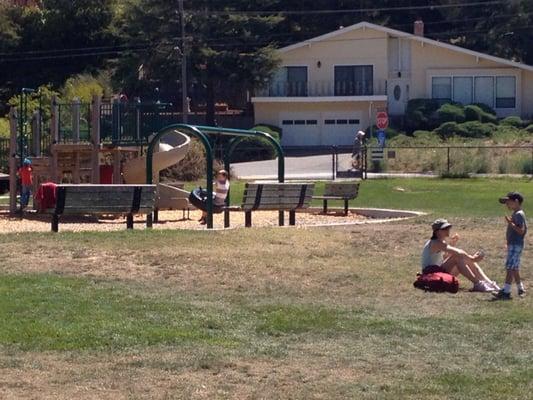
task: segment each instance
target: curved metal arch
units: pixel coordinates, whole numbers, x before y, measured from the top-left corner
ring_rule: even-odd
[[[152,176],[153,168],[152,164],[155,145],[161,138],[172,130],[188,133],[197,138],[202,142],[206,151],[207,164],[206,171],[207,181],[206,183],[208,195],[207,202],[207,229],[213,229],[213,183],[211,178],[213,175],[213,150],[211,142],[204,132],[209,133],[214,133],[225,136],[236,136],[228,146],[228,155],[224,156],[225,165],[228,160],[228,170],[231,156],[239,143],[246,137],[260,137],[264,138],[274,146],[278,155],[278,179],[281,184],[285,179],[285,172],[284,153],[279,141],[275,139],[269,134],[265,132],[253,130],[244,130],[204,126],[196,126],[185,124],[173,124],[161,129],[151,141],[147,150],[147,157],[146,161],[147,183],[152,183]],[[152,217],[151,214],[147,220],[147,225],[151,226]],[[283,213],[280,211],[280,224],[283,224]],[[229,195],[227,201],[229,201]]]
[[[146,179],[148,184],[152,184],[153,180],[153,155],[155,147],[162,137],[174,131],[180,131],[185,130],[187,134],[190,134],[200,140],[204,146],[206,153],[206,177],[207,175],[206,186],[208,196],[207,199],[207,229],[213,229],[213,183],[212,179],[213,173],[213,152],[211,144],[208,137],[202,132],[194,126],[181,124],[175,124],[163,128],[158,132],[150,142],[147,149],[146,158]],[[152,217],[150,214],[147,219],[147,226],[151,226],[152,222]]]

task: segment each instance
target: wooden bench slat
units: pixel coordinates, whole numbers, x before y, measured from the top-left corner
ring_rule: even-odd
[[[150,214],[154,209],[156,198],[156,185],[67,185],[57,185],[58,195],[58,203],[55,208],[46,211],[53,214],[52,221],[52,230],[57,232],[59,223],[59,215],[102,215],[106,214],[127,215],[127,228],[133,228],[133,214]],[[64,202],[59,201],[64,198]]]
[[[130,213],[130,210],[122,208],[94,209],[89,211],[83,208],[73,208],[69,209],[65,209],[62,215],[101,215],[110,214],[125,215]],[[154,208],[142,208],[135,214],[141,215],[150,213]]]
[[[292,204],[296,205],[300,204],[300,199],[296,199],[274,198],[266,199],[262,198],[258,204],[260,205],[258,206],[272,204],[288,205],[292,205]],[[252,206],[257,203],[256,202],[250,199],[246,199],[246,202],[243,203],[243,206]],[[309,197],[303,201],[304,204],[309,203],[311,202],[311,198]]]
[[[126,197],[121,196],[117,197],[109,196],[111,197],[99,197],[93,198],[86,196],[81,196],[83,197],[72,195],[71,193],[67,193],[66,197],[66,201],[70,204],[82,204],[91,207],[96,205],[115,204],[131,204],[133,197],[133,193]],[[144,195],[140,197],[140,203],[151,203],[155,200],[153,196]]]
[[[272,188],[264,187],[262,190],[262,196],[280,195],[281,196],[299,196],[301,192],[302,188],[301,187],[296,189],[283,190],[282,188]],[[255,196],[258,190],[257,188],[251,190],[247,188],[244,192],[244,196]],[[314,186],[306,188],[306,193],[310,193],[314,192]]]
[[[289,221],[290,225],[295,225],[295,211],[299,209],[304,209],[309,207],[311,201],[315,186],[314,184],[298,183],[289,184],[283,183],[271,183],[267,184],[246,184],[241,209],[246,212],[245,219],[245,226],[249,228],[252,224],[252,211],[267,210],[289,211]],[[279,224],[283,225],[284,218],[281,212]]]

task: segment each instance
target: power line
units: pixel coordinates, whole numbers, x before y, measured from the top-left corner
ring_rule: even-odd
[[[23,57],[16,57],[12,58],[0,59],[0,63],[21,62],[33,61],[54,60],[74,58],[80,58],[92,56],[105,56],[112,55],[116,56],[123,53],[130,52],[134,53],[138,52],[141,53],[149,50],[152,48],[138,48],[134,50],[133,49],[125,50],[109,51],[97,52],[90,52],[73,54],[53,55],[46,56],[46,55],[41,56]]]
[[[445,4],[437,5],[415,6],[386,7],[376,8],[341,9],[307,10],[256,10],[252,11],[244,10],[211,10],[199,11],[189,10],[185,12],[190,15],[200,16],[204,15],[231,16],[246,15],[251,16],[274,15],[312,15],[335,14],[362,13],[393,11],[407,11],[434,10],[454,8],[461,8],[482,6],[484,7],[505,4],[509,2],[502,0],[495,0],[484,2],[481,1],[458,4]]]

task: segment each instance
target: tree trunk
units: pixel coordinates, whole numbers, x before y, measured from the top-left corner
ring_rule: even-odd
[[[206,126],[216,126],[215,115],[215,95],[214,80],[208,76],[206,86]]]

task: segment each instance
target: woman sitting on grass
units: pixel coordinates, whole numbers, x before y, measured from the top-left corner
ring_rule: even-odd
[[[422,272],[426,273],[445,272],[457,276],[461,274],[473,283],[473,287],[472,291],[481,292],[490,292],[500,290],[496,283],[490,280],[478,264],[482,260],[484,256],[482,252],[477,252],[473,255],[468,254],[465,250],[454,247],[459,239],[457,233],[450,237],[450,233],[452,226],[446,219],[437,219],[432,225],[433,234],[430,240],[427,241],[422,252]]]

